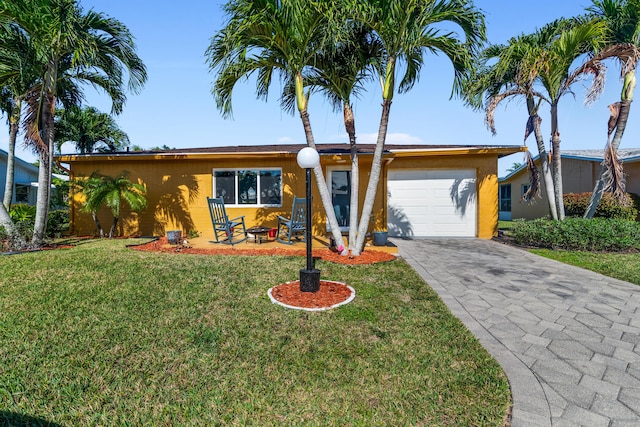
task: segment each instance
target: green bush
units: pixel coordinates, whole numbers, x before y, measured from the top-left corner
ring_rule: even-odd
[[[54,210],[49,212],[48,220],[47,225],[47,236],[53,238],[61,237],[60,236],[63,232],[68,230],[69,226],[69,212],[66,210]]]
[[[602,218],[595,218],[587,220],[580,218],[568,218],[563,221],[555,221],[547,219],[538,219],[530,221],[515,220],[510,234],[518,244],[527,246],[556,249],[587,251],[627,251],[640,249],[640,223],[626,220]]]
[[[17,231],[25,241],[30,241],[33,236],[33,230],[35,222],[36,207],[23,204],[18,204],[11,206],[9,214],[16,227]],[[52,238],[60,237],[61,234],[69,228],[69,212],[66,210],[51,210],[48,215],[47,228],[46,233],[47,237]],[[8,240],[8,234],[4,228],[0,226],[0,240]]]
[[[593,216],[595,217],[628,220],[633,221],[638,217],[639,203],[640,199],[637,195],[628,193],[625,196],[625,200],[621,202],[614,197],[611,193],[604,193]],[[565,194],[563,197],[565,208],[565,213],[567,217],[582,217],[587,209],[591,196],[591,192]]]
[[[35,218],[36,212],[36,207],[31,205],[23,204],[15,204],[10,207],[9,214],[14,223],[18,223],[22,222],[29,221],[33,222]]]

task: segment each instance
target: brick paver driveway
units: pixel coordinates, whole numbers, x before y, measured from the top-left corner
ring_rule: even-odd
[[[634,285],[534,255],[522,250],[491,241],[472,239],[447,239],[405,240],[393,239],[401,254],[439,294],[455,315],[461,319],[505,369],[511,385],[514,402],[512,426],[640,426],[640,286]]]

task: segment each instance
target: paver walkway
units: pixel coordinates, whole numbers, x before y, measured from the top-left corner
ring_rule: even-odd
[[[504,368],[510,383],[514,402],[511,426],[640,426],[640,286],[631,284],[531,254],[525,251],[495,242],[475,239],[447,239],[407,240],[393,239],[402,257],[421,275]]]

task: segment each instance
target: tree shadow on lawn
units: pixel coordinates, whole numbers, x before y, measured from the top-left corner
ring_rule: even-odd
[[[54,423],[41,418],[19,413],[6,411],[0,411],[0,425],[4,426],[19,427],[64,427],[60,424]]]

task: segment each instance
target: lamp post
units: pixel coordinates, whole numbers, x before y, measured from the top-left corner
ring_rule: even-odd
[[[312,254],[311,211],[312,202],[311,183],[311,171],[315,166],[319,165],[319,155],[317,151],[310,147],[305,147],[297,154],[297,162],[300,167],[306,170],[306,228],[305,232],[307,264],[306,269],[300,270],[300,292],[315,292],[319,290],[320,284],[320,270],[314,269]]]

